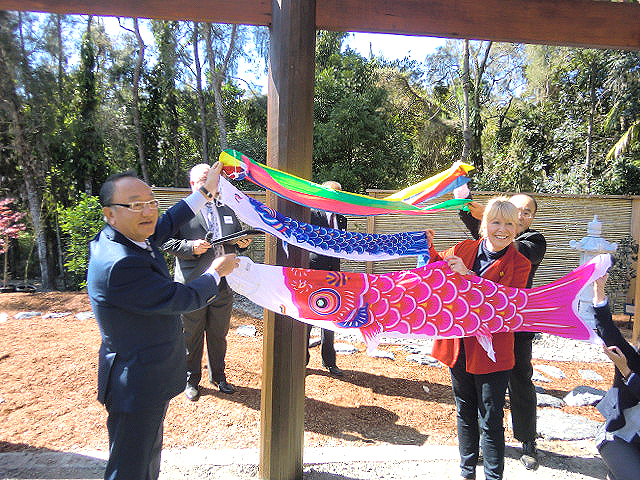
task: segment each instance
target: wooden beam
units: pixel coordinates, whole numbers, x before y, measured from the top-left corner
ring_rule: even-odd
[[[640,49],[640,4],[585,0],[353,0],[318,0],[317,23],[319,28],[337,31],[387,32],[391,33],[523,43],[630,49]]]
[[[270,44],[267,112],[267,165],[310,180],[311,176],[313,141],[313,99],[315,60],[315,0],[273,0],[273,21]],[[265,318],[262,379],[260,460],[260,478],[272,480],[301,480],[303,476],[304,415],[304,393],[306,345],[306,325],[285,315],[269,313]],[[278,240],[278,248],[269,247],[267,263],[285,266],[308,267],[308,251],[289,245],[287,256]],[[287,216],[309,222],[309,209],[271,194],[268,205]]]
[[[271,0],[182,0],[177,2],[168,0],[111,0],[107,1],[97,0],[0,0],[0,10],[16,10],[57,13],[64,14],[90,14],[102,16],[112,16],[150,18],[164,20],[175,20],[206,21],[214,23],[231,23],[253,25],[271,25]]]
[[[316,28],[337,31],[350,31],[387,33],[455,38],[468,38],[510,42],[607,48],[640,49],[640,4],[636,3],[582,0],[317,0]],[[179,2],[152,0],[116,0],[105,2],[94,0],[0,0],[0,9],[42,11],[68,14],[72,13],[182,20],[190,20],[261,25],[271,25],[271,4],[269,0],[183,0]]]

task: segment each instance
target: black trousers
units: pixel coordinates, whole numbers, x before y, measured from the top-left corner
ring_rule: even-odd
[[[336,352],[334,346],[334,342],[335,332],[327,329],[321,329],[321,349],[322,363],[324,367],[336,366]],[[306,330],[307,347],[306,362],[309,363],[309,350],[308,352],[310,336],[312,325],[306,324],[307,332]]]
[[[535,334],[528,332],[515,332],[514,337],[514,346],[515,364],[509,376],[509,395],[514,437],[521,442],[535,442],[537,426],[537,398],[534,384],[531,379],[533,374],[532,359],[532,342]]]
[[[499,480],[503,478],[505,446],[503,422],[505,395],[509,377],[509,370],[483,374],[472,374],[467,372],[464,351],[462,350],[455,365],[450,370],[453,390],[457,413],[457,429],[460,458],[461,476],[470,479],[474,479],[481,437],[485,478],[489,480]]]
[[[630,443],[614,436],[613,440],[605,440],[598,448],[600,454],[607,466],[613,480],[636,480],[640,474],[640,443]]]
[[[202,360],[205,335],[207,347],[207,361],[210,383],[226,380],[225,369],[225,359],[227,348],[227,342],[226,337],[228,333],[233,305],[233,292],[224,280],[220,287],[220,291],[213,301],[201,309],[186,313],[181,316],[184,327],[186,350],[187,377],[186,382],[196,388],[201,380]]]
[[[167,401],[155,407],[129,413],[117,412],[108,412],[107,424],[109,439],[109,457],[104,476],[104,480],[157,480],[160,471],[161,455],[163,436],[163,423],[169,402]]]

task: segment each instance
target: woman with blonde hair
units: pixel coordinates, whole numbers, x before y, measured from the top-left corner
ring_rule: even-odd
[[[503,418],[504,401],[510,371],[514,364],[513,333],[496,333],[491,336],[495,353],[495,361],[491,360],[475,337],[448,339],[439,339],[434,342],[432,355],[450,368],[451,378],[457,413],[457,427],[461,472],[461,478],[474,479],[481,437],[485,478],[489,480],[498,480],[503,478],[505,448]],[[480,229],[481,237],[477,240],[465,240],[440,253],[431,250],[431,261],[445,260],[451,269],[463,275],[476,275],[506,286],[525,288],[531,266],[530,261],[516,250],[514,243],[518,214],[516,207],[505,197],[498,197],[489,201],[484,213]]]

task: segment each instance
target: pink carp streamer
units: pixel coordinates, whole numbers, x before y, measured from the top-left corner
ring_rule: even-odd
[[[370,351],[377,347],[380,337],[418,337],[455,338],[475,336],[491,358],[495,361],[491,335],[495,333],[523,331],[547,333],[573,339],[599,342],[598,336],[578,317],[578,299],[582,289],[606,273],[611,264],[610,255],[601,255],[552,283],[531,289],[520,289],[501,285],[477,276],[463,276],[454,272],[443,262],[436,262],[417,269],[377,275],[345,272],[332,272],[258,264],[245,257],[241,258],[240,267],[225,278],[233,289],[263,307],[310,324],[337,331],[355,329],[360,331]]]

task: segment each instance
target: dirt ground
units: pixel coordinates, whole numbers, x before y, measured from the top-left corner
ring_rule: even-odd
[[[7,313],[6,321],[0,318],[0,451],[26,450],[36,448],[59,450],[107,449],[106,412],[96,399],[97,354],[100,336],[94,319],[79,320],[72,314],[90,310],[87,295],[82,293],[0,293],[0,314]],[[358,354],[338,357],[338,365],[347,372],[343,378],[330,377],[321,366],[319,347],[313,348],[306,378],[305,427],[305,446],[319,446],[392,444],[411,445],[456,443],[455,415],[448,369],[420,365],[406,361],[407,352],[401,346],[382,346],[394,352],[395,360],[373,358],[366,355],[364,344],[358,344]],[[164,446],[170,448],[193,446],[204,448],[255,448],[259,446],[262,343],[262,322],[234,311],[227,355],[227,379],[238,387],[234,395],[223,395],[205,382],[199,402],[190,402],[182,394],[171,401],[166,419]],[[552,364],[562,369],[568,377],[543,386],[554,395],[563,396],[577,385],[587,385],[606,390],[613,376],[613,365],[607,363],[556,362],[534,360],[534,364]],[[67,317],[45,319],[41,316],[23,320],[12,318],[20,311],[71,312]],[[564,407],[564,411],[600,421],[602,417],[594,407]],[[235,327],[253,323],[259,332],[255,338],[237,335]],[[604,381],[585,381],[577,371],[581,369],[591,369],[603,375]],[[507,441],[514,441],[508,428]]]

